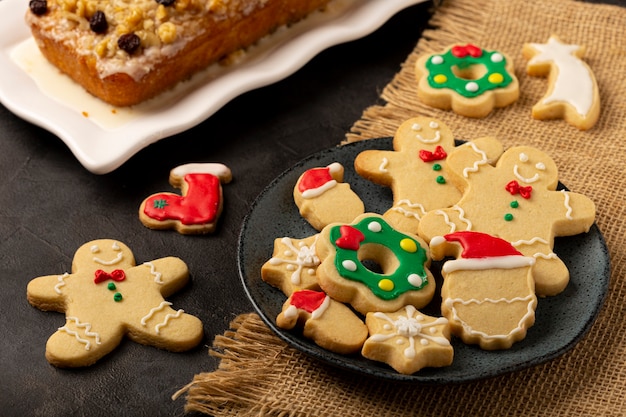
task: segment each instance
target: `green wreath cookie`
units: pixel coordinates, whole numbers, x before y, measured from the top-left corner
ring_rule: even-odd
[[[416,64],[416,71],[418,83],[418,96],[426,105],[446,110],[451,109],[457,113],[469,117],[485,117],[495,108],[504,107],[516,101],[519,96],[519,84],[514,72],[512,61],[501,52],[484,50],[472,44],[451,46],[442,53],[425,55],[419,58]]]

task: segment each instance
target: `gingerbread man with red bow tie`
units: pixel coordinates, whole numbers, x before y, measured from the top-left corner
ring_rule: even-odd
[[[164,298],[181,289],[188,280],[188,269],[184,262],[178,258],[170,257],[154,260],[136,266],[133,254],[127,246],[114,240],[102,239],[86,243],[77,250],[73,260],[71,273],[38,277],[29,282],[27,289],[27,298],[32,305],[46,311],[51,310],[65,313],[66,321],[48,340],[46,347],[46,357],[51,364],[61,367],[78,367],[91,365],[117,347],[124,336],[142,344],[149,345],[172,351],[182,351],[190,349],[200,343],[203,336],[202,324],[199,319],[180,310],[174,310]]]
[[[475,165],[476,151],[469,143],[456,148],[446,159],[452,176],[463,191],[463,196],[453,207],[434,210],[423,216],[419,226],[419,235],[428,242],[434,237],[465,230],[482,232],[507,240],[524,255],[535,259],[533,270],[537,295],[543,296],[556,295],[564,289],[569,281],[569,270],[553,251],[554,238],[558,236],[570,236],[588,231],[595,219],[595,205],[590,199],[583,195],[563,190],[557,191],[558,171],[554,160],[542,151],[528,146],[514,147],[503,153],[495,166],[489,164]]]
[[[416,233],[421,218],[430,210],[449,207],[456,203],[461,198],[461,193],[450,176],[446,160],[448,155],[455,147],[454,136],[448,127],[438,120],[425,117],[415,117],[403,122],[396,132],[393,141],[393,150],[367,150],[360,153],[355,160],[355,169],[359,175],[375,183],[391,188],[393,195],[393,205],[383,216],[395,229],[410,233]],[[475,140],[475,146],[481,150],[481,155],[477,156],[477,160],[484,158],[485,162],[497,160],[503,151],[500,142],[486,138]]]

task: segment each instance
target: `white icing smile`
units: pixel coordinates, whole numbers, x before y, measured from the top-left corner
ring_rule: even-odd
[[[539,180],[540,176],[538,172],[531,177],[525,177],[519,173],[519,166],[516,164],[513,169],[514,174],[516,178],[520,181],[527,183],[533,183]],[[523,163],[529,163],[529,157],[524,153],[520,153],[519,160]],[[540,171],[545,171],[546,167],[544,163],[540,162],[535,164],[535,168]]]
[[[436,143],[440,141],[441,137],[441,135],[439,131],[439,127],[438,123],[434,122],[430,122],[429,125],[430,128],[435,130],[435,136],[432,138],[425,138],[420,134],[416,134],[416,138],[423,143],[429,144],[432,143]],[[421,131],[422,127],[417,123],[416,123],[412,125],[412,130],[417,131]]]
[[[122,261],[123,257],[123,252],[122,254],[121,249],[117,243],[113,243],[112,248],[115,251],[119,251],[116,257],[108,261],[94,256],[93,261],[102,265],[114,265]],[[95,245],[90,248],[92,253],[96,253],[100,252],[99,246]]]

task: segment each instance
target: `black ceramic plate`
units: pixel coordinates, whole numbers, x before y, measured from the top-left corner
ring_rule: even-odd
[[[293,188],[298,178],[306,169],[328,165],[333,162],[340,162],[345,168],[344,179],[362,199],[368,212],[384,213],[391,204],[391,193],[389,189],[364,180],[354,172],[353,162],[357,154],[366,149],[392,149],[391,138],[358,142],[320,152],[305,159],[276,178],[257,198],[243,224],[239,242],[238,263],[243,285],[256,310],[265,322],[279,337],[298,350],[338,367],[389,380],[436,384],[468,382],[523,369],[551,360],[572,348],[590,328],[601,308],[608,289],[610,273],[609,258],[604,238],[595,224],[588,233],[566,238],[556,238],[554,250],[570,269],[571,280],[565,291],[557,296],[539,299],[535,325],[530,328],[526,338],[504,351],[485,351],[473,346],[466,345],[454,338],[452,342],[455,352],[453,365],[443,368],[425,368],[412,375],[399,374],[385,364],[366,359],[358,355],[348,356],[335,354],[321,348],[295,331],[284,331],[276,326],[275,321],[286,298],[282,293],[261,280],[260,267],[272,256],[274,238],[281,237],[303,238],[317,233],[300,215],[292,197]],[[423,311],[429,314],[439,314],[439,299],[435,298]],[[441,286],[437,270],[441,266],[434,263],[432,269]]]

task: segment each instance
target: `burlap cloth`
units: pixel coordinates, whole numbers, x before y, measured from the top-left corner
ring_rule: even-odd
[[[612,273],[609,293],[602,312],[586,337],[570,351],[556,360],[519,372],[474,383],[446,386],[403,385],[363,378],[328,367],[289,347],[272,334],[255,314],[242,315],[233,322],[232,330],[216,337],[210,353],[222,359],[215,372],[200,374],[177,394],[186,396],[186,410],[203,412],[217,416],[267,415],[272,416],[471,416],[494,415],[523,416],[626,416],[626,207],[624,190],[626,163],[626,9],[608,5],[595,5],[562,0],[450,0],[437,9],[427,30],[397,75],[381,94],[386,104],[369,107],[347,135],[347,141],[392,136],[401,121],[415,115],[429,115],[444,121],[461,140],[488,135],[499,137],[507,147],[520,144],[536,146],[556,159],[562,183],[596,201],[597,222],[610,250]],[[512,106],[494,111],[487,119],[475,120],[423,106],[416,97],[413,65],[418,55],[438,51],[455,42],[468,42],[507,53],[513,58],[521,89],[520,99]],[[538,121],[530,117],[531,107],[546,93],[547,79],[526,76],[521,49],[523,42],[545,43],[551,34],[556,34],[566,43],[586,44],[585,59],[597,76],[602,102],[601,117],[593,129],[582,132],[562,120]]]

